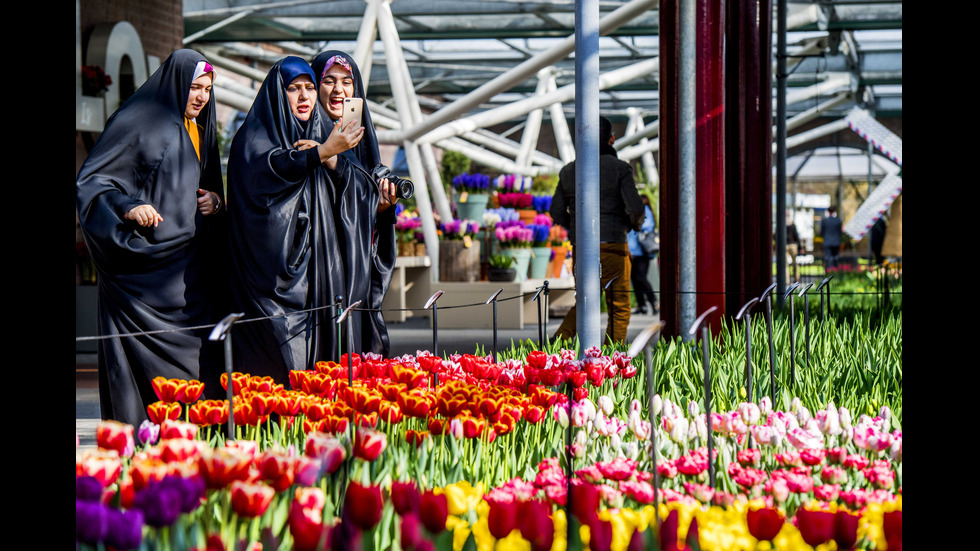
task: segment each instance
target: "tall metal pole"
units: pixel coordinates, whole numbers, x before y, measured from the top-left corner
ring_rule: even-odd
[[[787,0],[777,0],[777,28],[776,37],[777,41],[776,100],[776,159],[775,163],[776,175],[776,272],[777,296],[785,299],[787,267],[786,262],[786,139],[787,135],[786,114],[786,96],[787,78],[786,58]]]
[[[682,327],[688,327],[695,321],[696,312],[696,185],[696,0],[679,0],[679,46],[678,127],[679,233],[678,239],[679,251],[679,322]]]
[[[576,3],[575,56],[575,111],[576,161],[575,165],[576,235],[575,263],[577,324],[581,356],[587,348],[601,345],[599,296],[600,297],[599,250],[599,148],[598,144],[599,102],[598,90],[599,64],[599,9],[598,0],[582,0]]]

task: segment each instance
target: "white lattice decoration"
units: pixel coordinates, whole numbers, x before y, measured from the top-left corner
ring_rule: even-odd
[[[884,155],[900,166],[902,166],[902,139],[874,119],[867,110],[854,107],[845,118],[849,127],[861,137],[869,142]]]
[[[902,191],[902,177],[895,173],[889,173],[878,185],[845,226],[843,230],[855,240],[861,240],[874,224],[887,210]]]

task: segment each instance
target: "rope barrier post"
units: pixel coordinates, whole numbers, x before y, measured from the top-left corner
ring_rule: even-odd
[[[772,316],[772,293],[778,284],[773,283],[764,291],[760,297],[760,302],[765,302],[766,308],[764,312],[767,330],[769,349],[771,394],[771,400],[775,405],[775,379],[774,374],[776,361],[775,356]]]
[[[759,298],[753,298],[743,305],[735,317],[736,320],[744,320],[746,347],[746,365],[745,369],[746,387],[746,398],[748,402],[753,402],[752,376],[751,359],[751,309],[759,302]]]
[[[437,307],[437,300],[443,295],[444,291],[438,290],[429,298],[424,307],[424,309],[432,309],[433,329],[433,354],[438,357],[439,356],[438,343],[438,330]],[[433,388],[438,387],[438,373],[433,371]]]
[[[829,309],[829,302],[830,298],[829,293],[829,283],[832,278],[833,280],[834,274],[824,279],[816,288],[816,289],[820,294],[821,325],[825,324],[826,318],[826,314]],[[822,289],[827,286],[827,306],[825,307]]]
[[[353,310],[361,304],[361,301],[357,301],[346,308],[340,316],[337,321],[338,326],[347,320],[348,324],[347,328],[348,332],[348,376],[349,388],[353,388],[353,325],[353,320],[350,314]]]
[[[713,437],[711,427],[711,409],[710,344],[708,336],[708,327],[702,324],[711,313],[719,308],[716,306],[712,306],[697,318],[689,331],[689,335],[690,339],[694,339],[700,326],[701,330],[702,344],[703,352],[704,386],[705,415],[707,431],[707,449],[709,469],[709,487],[715,488],[715,471],[713,453]]]
[[[656,429],[657,425],[653,399],[655,393],[656,383],[655,379],[656,375],[652,359],[651,347],[658,343],[663,328],[666,324],[661,320],[644,329],[634,340],[628,351],[628,355],[634,359],[642,349],[644,356],[644,360],[647,371],[647,379],[648,403],[651,427],[650,439],[651,443],[651,453],[653,464],[653,487],[654,497],[653,502],[655,509],[659,504],[659,478],[657,470],[657,458]],[[655,516],[659,525],[659,515]]]
[[[810,334],[809,311],[808,295],[807,291],[813,286],[813,283],[809,283],[803,287],[798,296],[799,296],[804,298],[804,309],[805,307],[804,315],[806,358],[808,369],[811,365],[810,350]]]
[[[544,288],[544,293],[545,299],[544,310],[547,318],[550,320],[550,285],[548,280],[545,280],[543,284]],[[545,346],[546,348],[550,346],[550,340],[549,333],[546,329],[544,334]]]
[[[338,325],[338,332],[336,341],[336,359],[335,361],[339,364],[342,354],[342,333]],[[342,315],[343,309],[343,297],[340,295],[335,295],[336,314],[338,317]]]
[[[795,353],[796,349],[795,332],[795,300],[790,299],[790,307],[789,336],[791,351],[790,357],[791,363],[791,388],[795,388],[795,376],[796,372],[795,365]],[[798,282],[794,282],[787,290],[783,297],[783,301],[785,302],[800,284]]]
[[[612,328],[613,334],[607,335],[607,338],[612,342],[614,338],[615,329],[614,320],[615,301],[611,297],[609,293],[615,292],[611,289],[611,285],[620,277],[618,275],[610,279],[604,287],[604,293],[606,293],[606,302],[609,306],[609,310],[607,313],[609,320],[608,327]]]
[[[539,350],[544,350],[544,332],[542,310],[542,302],[539,298],[543,291],[547,290],[548,283],[546,280],[542,286],[538,288],[532,299],[532,302],[537,302],[538,323],[539,343]]]
[[[232,376],[232,362],[231,329],[235,322],[244,317],[244,312],[238,313],[230,314],[221,320],[213,329],[209,337],[209,341],[224,341],[225,369],[227,376],[227,397],[229,409],[228,427],[228,435],[227,437],[230,441],[235,439],[234,411],[233,404],[234,387]]]
[[[497,298],[504,289],[500,288],[489,297],[485,304],[490,304],[492,301],[492,323],[493,327],[492,348],[492,358],[495,364],[497,359],[497,334],[498,330],[497,319]]]

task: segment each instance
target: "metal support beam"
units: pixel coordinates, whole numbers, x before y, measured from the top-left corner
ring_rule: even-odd
[[[696,38],[697,24],[695,0],[678,0],[678,26],[679,45],[678,52],[678,149],[679,251],[679,308],[678,315],[680,326],[685,327],[692,325],[696,317],[697,257],[696,176],[697,172],[696,153]]]

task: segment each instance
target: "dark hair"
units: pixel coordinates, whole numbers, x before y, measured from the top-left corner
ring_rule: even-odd
[[[827,211],[831,214],[837,213],[836,212],[837,210],[835,206],[832,205],[828,207]]]
[[[612,125],[610,120],[603,116],[599,116],[599,144],[608,143],[608,142],[612,134]]]

